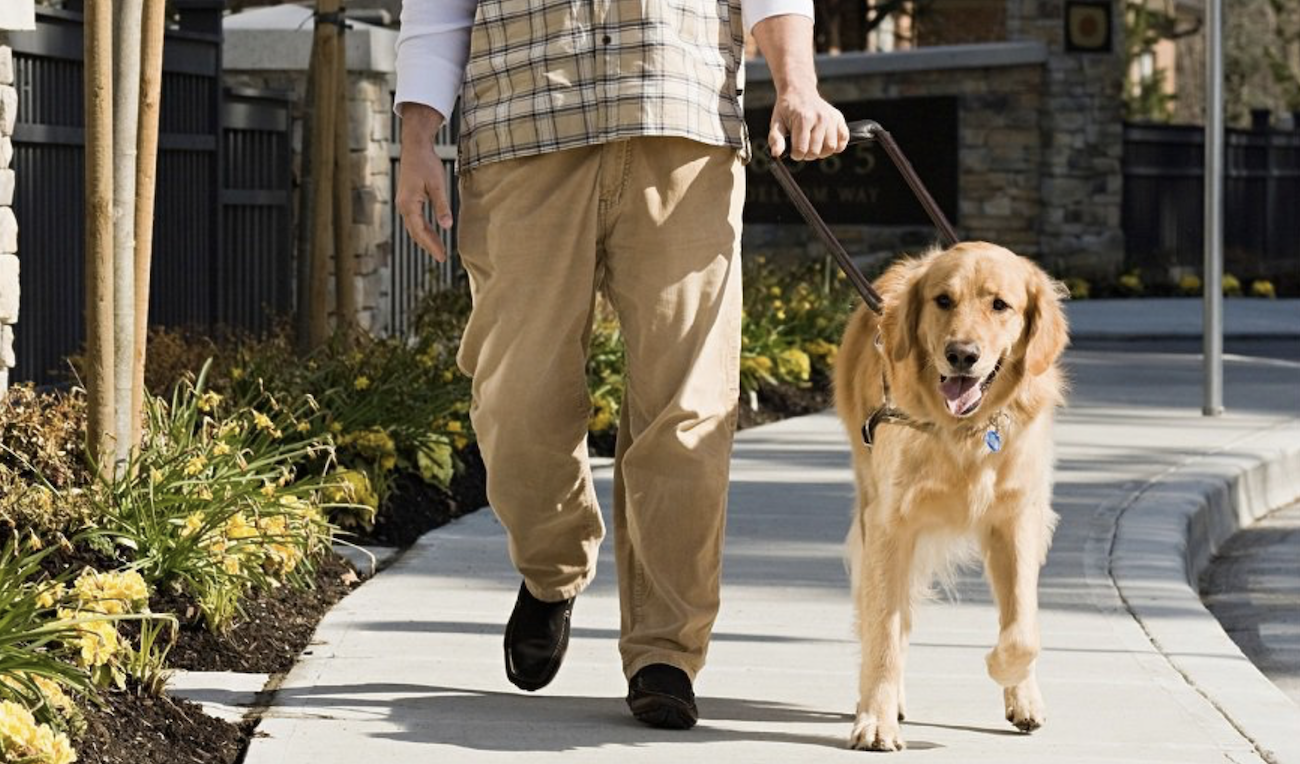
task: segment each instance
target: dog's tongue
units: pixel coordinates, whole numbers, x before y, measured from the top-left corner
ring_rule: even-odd
[[[978,378],[963,376],[952,376],[941,382],[940,387],[948,409],[955,416],[959,416],[978,402],[982,395]]]

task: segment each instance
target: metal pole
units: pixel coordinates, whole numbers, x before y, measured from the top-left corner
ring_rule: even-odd
[[[1204,416],[1220,416],[1223,412],[1223,308],[1222,285],[1223,259],[1223,195],[1224,161],[1222,17],[1222,0],[1207,0],[1206,46],[1206,96],[1204,198],[1203,356],[1204,360],[1204,389],[1203,412]]]

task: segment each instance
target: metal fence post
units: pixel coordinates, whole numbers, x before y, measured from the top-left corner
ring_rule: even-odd
[[[1223,412],[1223,307],[1222,284],[1223,262],[1223,200],[1224,160],[1222,20],[1222,0],[1207,0],[1205,170],[1204,174],[1205,214],[1203,299],[1204,303],[1203,328],[1204,388],[1203,412],[1204,416],[1220,416]]]

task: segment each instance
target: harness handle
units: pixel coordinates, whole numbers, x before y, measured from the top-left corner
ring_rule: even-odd
[[[849,255],[799,187],[781,157],[773,157],[770,167],[777,180],[801,215],[818,236],[871,310],[879,315],[883,309],[882,298],[862,272],[852,261]],[[958,240],[954,229],[888,131],[872,120],[863,120],[849,123],[850,145],[865,142],[878,142],[919,201],[949,247],[955,245]]]

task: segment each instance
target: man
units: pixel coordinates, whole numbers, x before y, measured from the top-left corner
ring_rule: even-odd
[[[602,290],[619,316],[626,345],[626,389],[616,445],[614,522],[622,617],[620,647],[633,715],[651,726],[686,729],[698,721],[692,683],[704,660],[717,609],[728,471],[738,395],[741,301],[739,249],[747,140],[739,99],[745,30],[751,31],[771,68],[778,95],[769,137],[770,151],[810,160],[844,150],[849,136],[842,115],[818,96],[813,65],[812,0],[405,0],[398,49],[397,109],[403,120],[398,205],[412,238],[441,262],[447,255],[422,210],[430,203],[439,227],[453,222],[433,139],[461,96],[459,253],[469,273],[474,304],[457,362],[473,379],[472,419],[487,467],[489,500],[508,534],[510,555],[524,579],[505,633],[506,673],[514,685],[532,692],[551,682],[565,654],[574,599],[590,582],[604,531],[587,459],[585,438],[590,409],[584,366],[595,298]]]

